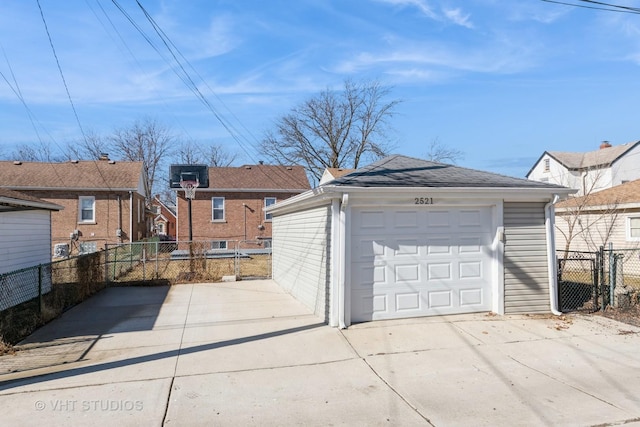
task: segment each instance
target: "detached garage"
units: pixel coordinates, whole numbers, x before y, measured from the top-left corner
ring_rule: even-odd
[[[273,232],[273,278],[281,286],[320,315],[332,326],[346,327],[354,322],[436,315],[491,311],[500,314],[544,312],[555,312],[555,259],[553,228],[553,201],[574,191],[565,187],[394,155],[324,184],[317,188],[277,204],[271,208]]]

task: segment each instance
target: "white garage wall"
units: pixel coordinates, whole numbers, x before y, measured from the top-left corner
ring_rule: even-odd
[[[274,215],[272,225],[273,279],[288,292],[304,304],[313,310],[315,314],[328,319],[328,295],[329,289],[330,235],[331,225],[330,206],[323,206],[297,212],[278,216]]]
[[[51,231],[50,212],[46,210],[24,210],[26,211],[8,212],[0,213],[0,274],[45,263],[51,262]]]
[[[545,222],[544,203],[522,203],[504,202],[504,225],[505,233],[504,266],[505,314],[550,312],[549,291],[549,281]]]

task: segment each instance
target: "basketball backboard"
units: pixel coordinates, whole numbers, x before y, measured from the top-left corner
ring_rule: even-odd
[[[198,188],[208,188],[209,184],[208,169],[208,165],[198,164],[174,164],[170,166],[170,188],[181,188],[180,181],[198,181],[199,183]]]

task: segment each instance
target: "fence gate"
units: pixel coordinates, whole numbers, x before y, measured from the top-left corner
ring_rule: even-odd
[[[602,257],[600,253],[596,252],[573,252],[566,253],[563,251],[559,254],[558,263],[558,305],[561,312],[581,311],[590,312],[594,312],[599,310],[599,280],[602,263]]]

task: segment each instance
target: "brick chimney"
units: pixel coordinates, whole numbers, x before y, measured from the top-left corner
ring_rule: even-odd
[[[601,143],[599,148],[601,149],[610,148],[612,145],[607,141],[602,141],[602,143]]]

